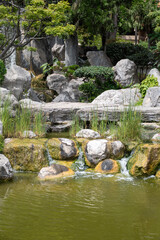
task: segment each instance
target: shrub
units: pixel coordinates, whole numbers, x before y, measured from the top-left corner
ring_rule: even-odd
[[[112,68],[107,67],[95,66],[90,66],[88,67],[82,67],[77,69],[74,73],[75,76],[78,77],[92,78],[96,79],[94,78],[101,80],[109,80],[109,79],[113,80],[113,72]]]
[[[6,74],[6,70],[4,62],[0,59],[0,85],[2,83],[4,79],[4,75]]]
[[[89,67],[84,67],[77,69],[74,73],[75,76],[78,77],[84,77],[88,79],[86,82],[81,85],[80,85],[79,89],[83,92],[83,94],[81,98],[81,101],[85,101],[90,102],[94,100],[94,98],[95,98],[103,92],[110,89],[118,89],[119,87],[114,81],[114,77],[112,68],[103,67],[91,66]]]
[[[140,91],[142,95],[142,98],[144,98],[147,90],[149,89],[147,88],[158,86],[158,84],[157,77],[156,79],[153,75],[151,76],[149,75],[145,78],[147,79],[144,79],[141,83],[140,87]]]
[[[107,55],[111,60],[114,66],[116,63],[122,59],[128,58],[129,59],[134,61],[137,66],[147,66],[151,64],[153,64],[154,55],[153,54],[150,50],[140,45],[135,45],[131,43],[110,43],[112,44],[108,44],[107,47],[106,51]]]

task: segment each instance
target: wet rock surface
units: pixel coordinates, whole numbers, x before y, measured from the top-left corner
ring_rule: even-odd
[[[0,180],[9,180],[13,178],[13,170],[10,163],[8,158],[6,157],[4,156],[6,155],[0,154]]]
[[[120,172],[120,166],[118,162],[112,159],[107,159],[103,161],[98,164],[95,169],[96,172],[108,174],[115,174]]]
[[[65,166],[57,164],[52,164],[51,166],[42,168],[39,173],[38,176],[39,179],[44,180],[51,180],[56,178],[69,176],[74,175],[74,172],[69,168]]]

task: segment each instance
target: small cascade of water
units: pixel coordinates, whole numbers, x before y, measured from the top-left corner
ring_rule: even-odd
[[[49,162],[49,166],[50,166],[55,163],[56,163],[56,160],[52,159],[52,158],[49,152],[48,147],[46,142],[46,151],[48,162]]]
[[[125,157],[120,160],[119,162],[121,166],[121,173],[125,176],[130,176],[129,171],[127,168],[127,164],[130,158],[130,155],[129,157]]]
[[[81,172],[85,170],[86,168],[87,170],[87,167],[85,163],[84,154],[81,147],[79,149],[79,154],[78,158],[74,164],[75,170],[75,171],[79,172],[80,171]]]

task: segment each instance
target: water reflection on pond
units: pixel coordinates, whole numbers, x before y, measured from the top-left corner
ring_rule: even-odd
[[[53,182],[49,182],[39,183],[36,179],[36,174],[26,174],[18,173],[13,182],[0,184],[0,239],[5,240],[49,240],[53,239],[60,240],[99,240],[103,239],[114,240],[123,240],[160,239],[160,230],[159,226],[160,218],[160,182],[153,178],[134,180],[130,179],[126,180],[119,175],[118,177],[103,177],[99,174],[77,174],[74,178],[70,178]]]

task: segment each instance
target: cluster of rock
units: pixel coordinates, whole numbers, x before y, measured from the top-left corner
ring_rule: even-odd
[[[125,146],[121,141],[115,140],[100,139],[99,133],[89,129],[84,129],[76,134],[76,140],[64,138],[53,138],[49,139],[43,138],[39,139],[33,138],[24,138],[22,142],[20,139],[5,139],[4,154],[0,154],[0,180],[13,179],[13,169],[17,171],[26,171],[39,172],[38,176],[39,180],[51,180],[57,178],[72,176],[75,174],[74,163],[79,159],[80,153],[78,146],[80,145],[84,156],[85,164],[88,168],[97,173],[108,174],[117,174],[121,172],[121,162],[126,153],[134,149],[134,151],[129,159],[127,166],[130,175],[136,177],[140,177],[154,175],[158,178],[160,178],[160,152],[159,135],[153,139],[154,143],[146,144],[141,144],[134,147]]]

